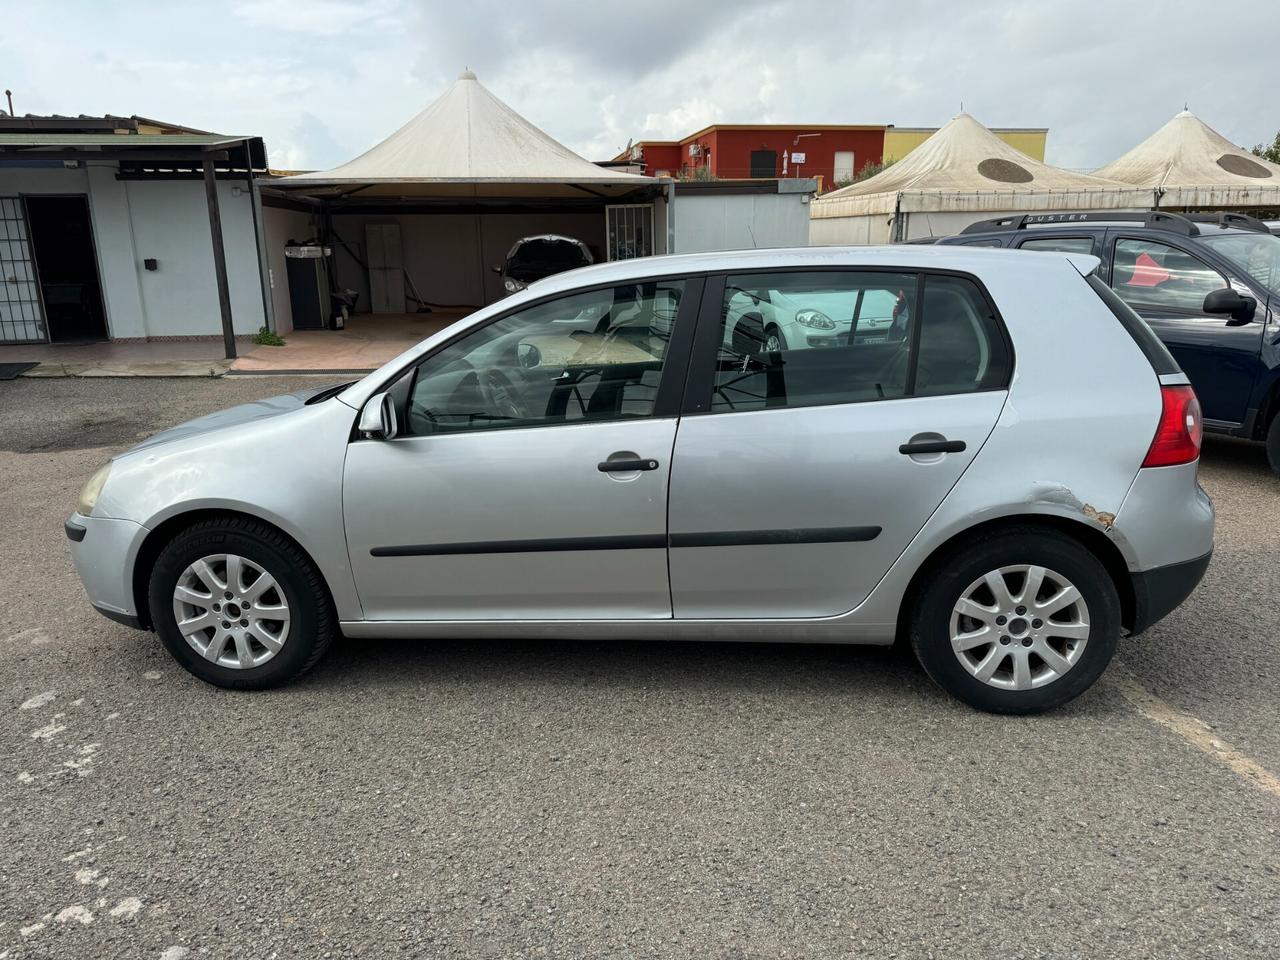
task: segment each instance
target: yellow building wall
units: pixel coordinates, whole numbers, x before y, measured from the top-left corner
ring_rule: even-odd
[[[909,129],[890,129],[885,130],[884,149],[884,161],[901,159],[935,132],[934,130]],[[991,130],[1002,140],[1033,159],[1044,163],[1047,135],[1047,131],[1023,130]]]

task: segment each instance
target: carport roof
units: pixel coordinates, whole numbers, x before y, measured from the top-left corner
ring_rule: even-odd
[[[606,197],[657,184],[658,180],[599,167],[565,147],[499,100],[467,69],[443,95],[394,133],[359,157],[332,169],[272,180],[271,188],[320,196],[342,196],[358,190],[362,198],[381,197],[550,195],[559,192],[597,193]]]
[[[126,148],[149,147],[198,147],[240,143],[252,137],[237,137],[218,134],[116,134],[108,132],[100,133],[54,133],[35,130],[25,133],[0,133],[0,146],[27,147],[117,147]]]

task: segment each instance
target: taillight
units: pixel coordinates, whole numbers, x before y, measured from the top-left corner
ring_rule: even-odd
[[[1161,385],[1162,410],[1156,433],[1142,467],[1162,467],[1192,462],[1199,457],[1202,435],[1202,422],[1200,405],[1192,387],[1188,385]]]

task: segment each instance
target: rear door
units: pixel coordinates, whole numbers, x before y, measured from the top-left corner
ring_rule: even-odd
[[[1226,427],[1243,423],[1258,370],[1263,323],[1229,327],[1224,316],[1206,314],[1203,310],[1205,295],[1229,285],[1225,276],[1189,249],[1174,242],[1125,235],[1123,231],[1114,231],[1109,240],[1112,267],[1111,285],[1115,292],[1146,320],[1168,348],[1193,384],[1206,418]]]
[[[972,278],[940,273],[845,270],[741,274],[708,280],[673,461],[669,511],[670,567],[673,608],[676,618],[794,618],[832,616],[852,609],[868,594],[966,469],[992,430],[1005,399],[1012,356],[994,308]],[[784,350],[764,351],[752,333],[761,318],[740,310],[741,290],[769,290],[775,302],[819,303],[836,330],[848,331],[842,342],[818,334],[789,342]],[[852,322],[858,303],[893,300],[897,316],[889,328],[862,331]]]

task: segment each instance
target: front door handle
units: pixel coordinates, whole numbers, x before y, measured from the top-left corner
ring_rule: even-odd
[[[959,440],[948,440],[944,438],[909,442],[899,445],[899,452],[904,455],[913,455],[937,453],[954,453],[963,452],[966,448],[966,442]]]
[[[655,459],[634,458],[636,459],[626,459],[608,460],[598,463],[597,468],[600,472],[621,472],[650,471],[658,469],[660,463]]]

